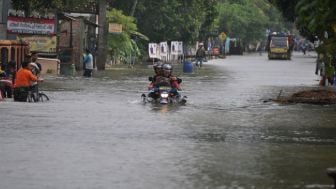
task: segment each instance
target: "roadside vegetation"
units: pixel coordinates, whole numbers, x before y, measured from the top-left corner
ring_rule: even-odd
[[[100,4],[107,5],[107,22],[121,23],[126,32],[118,36],[119,35],[108,35],[109,52],[113,58],[127,59],[130,55],[140,57],[145,55],[148,41],[154,42],[169,41],[175,40],[182,41],[186,44],[195,44],[196,41],[204,41],[210,36],[214,37],[219,35],[221,32],[225,32],[227,36],[235,38],[240,38],[245,46],[256,42],[265,40],[266,31],[280,31],[285,32],[292,31],[294,26],[299,30],[301,35],[313,42],[316,38],[324,42],[319,51],[328,52],[335,52],[336,48],[336,40],[335,36],[336,28],[336,16],[334,13],[336,9],[336,4],[331,0],[320,1],[318,0],[191,0],[187,1],[181,0],[160,1],[152,0],[74,0],[70,1],[60,0],[31,0],[22,2],[21,0],[12,0],[14,8],[23,10],[28,13],[34,10],[45,12],[48,11],[68,11],[75,10],[79,7],[92,7]]]

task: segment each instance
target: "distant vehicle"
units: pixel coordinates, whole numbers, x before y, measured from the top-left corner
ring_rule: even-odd
[[[266,49],[268,52],[268,58],[271,59],[285,59],[290,60],[291,58],[293,46],[293,39],[291,35],[277,34],[270,34],[268,38]]]
[[[232,55],[243,55],[243,46],[240,39],[236,38],[230,38],[229,49],[229,54]]]

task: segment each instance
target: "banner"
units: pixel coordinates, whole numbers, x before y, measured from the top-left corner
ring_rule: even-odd
[[[183,42],[181,41],[172,41],[171,44],[171,55],[182,55],[183,53]]]
[[[161,42],[160,45],[160,55],[163,57],[167,57],[168,55],[168,46],[167,42]]]
[[[159,49],[159,45],[155,43],[149,43],[149,49],[148,47],[149,53],[149,57],[151,58],[155,58],[159,57],[159,53],[160,54],[158,50]]]
[[[55,35],[55,19],[50,19],[30,18],[20,17],[8,16],[7,25],[7,33],[30,34],[51,35]]]
[[[17,40],[21,40],[26,42],[29,44],[30,50],[30,51],[47,52],[56,52],[56,36],[19,36],[18,35]]]

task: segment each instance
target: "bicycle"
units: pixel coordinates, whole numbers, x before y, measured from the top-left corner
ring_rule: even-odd
[[[39,91],[38,86],[38,84],[34,84],[36,85],[31,86],[28,92],[27,101],[30,102],[43,102],[48,101],[50,100],[48,96],[44,93]]]

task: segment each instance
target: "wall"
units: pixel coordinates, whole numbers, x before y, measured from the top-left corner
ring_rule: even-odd
[[[72,41],[71,60],[70,60],[66,62],[70,64],[74,64],[77,70],[81,70],[83,69],[83,65],[82,65],[84,49],[87,47],[94,49],[95,43],[95,27],[84,22],[84,18],[76,18],[76,19],[72,21]],[[59,47],[64,48],[62,49],[70,48],[70,21],[66,21],[61,24],[60,29]],[[64,62],[63,60],[62,63]]]
[[[59,71],[60,65],[60,60],[58,59],[51,59],[43,58],[39,58],[38,57],[37,62],[41,64],[42,68],[42,72],[41,73],[42,75],[47,74],[49,74],[58,75],[60,70]]]
[[[0,0],[0,39],[7,39],[7,18],[8,10],[10,6],[10,0]]]
[[[83,49],[82,40],[82,31],[84,30],[82,25],[82,20],[80,19],[70,21],[63,22],[60,28],[61,34],[59,40],[59,46],[62,47],[71,48],[71,59],[66,63],[74,64],[77,70],[81,70],[82,68],[82,54],[83,52],[82,47]],[[72,35],[70,29],[70,25],[72,22]],[[71,34],[72,36],[72,44],[70,44],[71,38]]]

